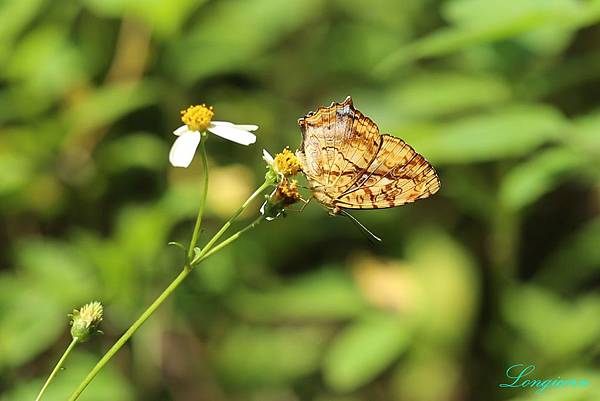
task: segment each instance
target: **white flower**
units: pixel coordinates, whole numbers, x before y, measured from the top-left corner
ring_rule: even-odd
[[[256,136],[251,132],[258,129],[258,125],[237,125],[230,122],[220,121],[211,121],[213,113],[212,108],[204,105],[192,106],[182,112],[182,120],[185,124],[176,129],[173,133],[178,137],[172,146],[169,155],[170,162],[173,166],[180,167],[187,167],[190,165],[201,139],[201,132],[208,131],[216,135],[231,141],[244,145],[248,145],[253,144],[256,140]]]

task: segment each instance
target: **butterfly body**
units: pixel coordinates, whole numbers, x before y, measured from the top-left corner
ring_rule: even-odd
[[[409,145],[399,138],[388,135],[381,135],[377,126],[372,120],[353,107],[351,96],[341,103],[333,103],[328,107],[322,107],[298,120],[303,136],[301,148],[297,153],[314,197],[334,214],[340,213],[342,209],[373,209],[394,207],[428,197],[438,191],[440,187],[439,179],[432,166]]]

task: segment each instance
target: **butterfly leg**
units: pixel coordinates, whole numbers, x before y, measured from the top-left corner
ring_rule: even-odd
[[[312,196],[307,199],[300,198],[299,201],[302,202],[302,206],[298,209],[294,209],[286,208],[286,211],[297,212],[299,213],[303,211],[313,198],[313,196]]]

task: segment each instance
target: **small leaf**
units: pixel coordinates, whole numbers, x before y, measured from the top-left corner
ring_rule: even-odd
[[[553,189],[578,168],[586,165],[586,159],[581,157],[581,154],[565,148],[556,148],[541,152],[533,158],[525,162],[518,165],[506,174],[501,184],[499,196],[503,204],[504,204],[513,210],[517,210],[533,203],[543,195]]]
[[[178,247],[179,248],[185,251],[185,249],[184,245],[180,243],[175,241],[171,241],[170,243],[169,241],[167,245],[172,246]]]
[[[354,390],[372,380],[390,365],[407,349],[412,332],[411,328],[402,323],[397,315],[388,315],[383,314],[369,316],[365,319],[349,327],[336,338],[325,356],[324,367],[325,382],[335,390],[342,392]]]
[[[201,253],[201,249],[198,247],[194,247],[193,253],[194,251],[194,256],[192,260],[191,264],[193,264],[197,263],[199,258],[200,258]]]

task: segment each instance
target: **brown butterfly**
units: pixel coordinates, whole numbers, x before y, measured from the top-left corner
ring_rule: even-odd
[[[371,209],[395,207],[431,196],[440,189],[440,181],[432,165],[400,138],[388,135],[381,135],[377,126],[372,120],[353,107],[352,99],[349,95],[342,103],[333,103],[328,107],[322,107],[298,120],[303,136],[301,147],[297,154],[314,197],[334,214],[339,214],[345,209]]]

